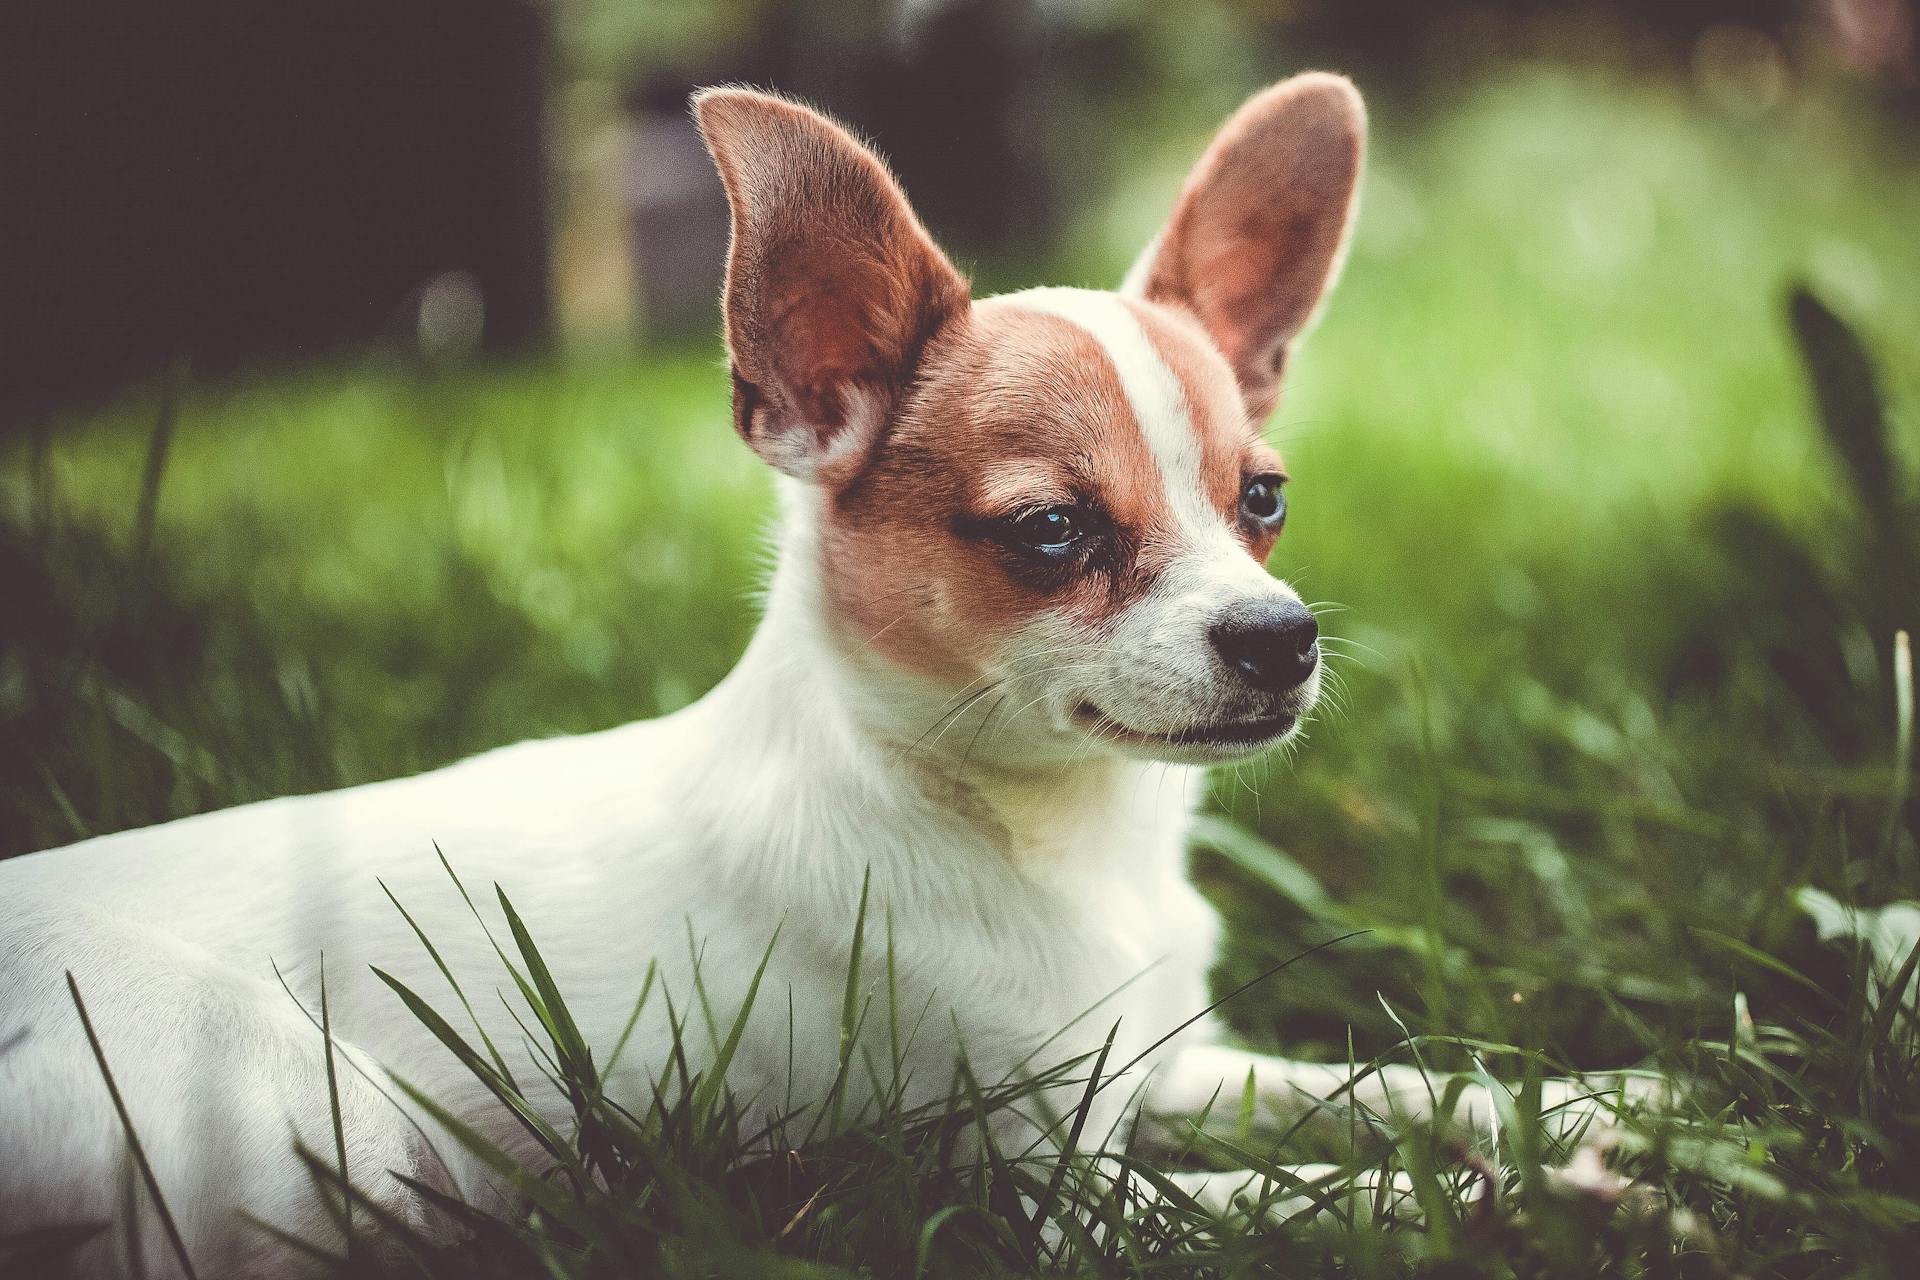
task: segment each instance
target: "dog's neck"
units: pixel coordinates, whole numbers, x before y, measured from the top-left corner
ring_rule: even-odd
[[[814,492],[789,483],[786,488],[779,563],[768,592],[764,617],[740,663],[703,706],[720,727],[719,738],[747,759],[790,778],[827,778],[843,798],[849,791],[866,797],[859,821],[893,827],[892,833],[868,828],[876,840],[891,834],[907,840],[960,823],[1035,874],[1066,873],[1091,858],[1113,871],[1115,859],[1181,860],[1181,830],[1204,778],[1198,768],[1122,758],[1080,743],[1063,745],[1009,711],[983,684],[944,688],[896,668],[833,626],[823,588]]]

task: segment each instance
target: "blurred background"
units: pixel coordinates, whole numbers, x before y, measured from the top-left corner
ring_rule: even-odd
[[[782,88],[824,105],[876,141],[980,293],[1037,283],[1112,284],[1153,231],[1211,130],[1248,91],[1309,66],[1351,73],[1372,104],[1373,154],[1347,279],[1300,357],[1272,431],[1297,481],[1275,568],[1322,606],[1343,688],[1301,751],[1223,774],[1198,867],[1235,926],[1226,976],[1242,976],[1338,929],[1373,932],[1228,1012],[1248,1037],[1339,1055],[1399,1036],[1378,995],[1416,1026],[1543,1046],[1582,1064],[1630,1060],[1662,1037],[1719,1025],[1742,983],[1787,1006],[1801,996],[1712,939],[1771,949],[1816,972],[1825,954],[1793,895],[1808,886],[1861,903],[1915,895],[1919,819],[1895,638],[1920,598],[1920,58],[1913,0],[1626,0],[1597,4],[1396,0],[902,0],[898,3],[662,3],[657,0],[341,0],[323,6],[188,0],[137,8],[73,0],[0,14],[0,855],[255,798],[387,777],[531,735],[589,730],[683,706],[723,675],[746,641],[766,558],[770,484],[730,432],[716,308],[726,209],[684,106],[690,88],[729,79]]]

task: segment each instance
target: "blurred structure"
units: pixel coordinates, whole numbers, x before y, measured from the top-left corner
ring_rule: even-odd
[[[1920,81],[1920,47],[1916,43],[1916,5],[1910,0],[1824,0],[1816,7],[1823,21],[1824,33],[1839,56],[1860,73],[1889,81],[1911,92]]]
[[[621,184],[635,317],[643,333],[717,333],[717,304],[728,233],[728,210],[724,190],[687,109],[684,84],[669,81],[667,89],[636,97],[622,133]]]
[[[761,6],[751,33],[695,62],[643,72],[629,80],[621,159],[637,317],[645,333],[711,331],[725,245],[726,210],[722,189],[688,116],[687,97],[702,85],[735,82],[776,88],[821,106],[874,137],[942,243],[963,255],[998,253],[1019,236],[1043,238],[1051,230],[1054,205],[1035,89],[1044,82],[1043,52],[1062,53],[1077,34],[1053,7],[1024,0],[903,0],[899,3],[839,13],[827,21],[817,5],[782,3]]]
[[[1717,109],[1762,112],[1813,76],[1851,76],[1912,113],[1919,103],[1914,0],[1234,0],[1178,7],[1105,0],[892,0],[861,6],[798,0],[347,0],[307,7],[196,0],[142,7],[78,0],[0,10],[0,429],[186,361],[198,376],[261,362],[301,360],[397,334],[441,359],[470,349],[513,352],[543,343],[559,318],[567,335],[713,337],[725,206],[686,116],[685,95],[700,84],[739,80],[800,94],[872,134],[940,240],[988,279],[1055,256],[1064,209],[1091,207],[1114,174],[1135,173],[1160,135],[1224,110],[1251,86],[1315,63],[1354,71],[1382,107],[1442,99],[1491,61],[1541,56],[1685,78]]]
[[[0,21],[0,132],[0,413],[13,422],[183,360],[201,371],[314,355],[406,325],[426,283],[447,271],[464,271],[483,302],[486,346],[519,350],[543,339],[548,313],[545,115],[547,44],[542,10],[513,0],[342,0],[318,7],[194,0],[139,6],[78,2],[9,6]]]

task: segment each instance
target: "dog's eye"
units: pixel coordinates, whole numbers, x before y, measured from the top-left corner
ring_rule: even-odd
[[[1244,514],[1257,523],[1276,526],[1285,520],[1286,507],[1281,478],[1276,475],[1263,475],[1249,480],[1244,487],[1241,498],[1241,507]]]
[[[1012,539],[1025,548],[1045,555],[1056,556],[1066,554],[1084,535],[1087,520],[1078,509],[1065,506],[1054,506],[1031,512],[1013,520],[1008,528]]]

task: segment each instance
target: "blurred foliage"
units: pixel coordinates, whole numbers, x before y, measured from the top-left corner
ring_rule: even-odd
[[[75,519],[92,502],[134,513],[143,458],[94,437],[132,467],[109,460],[89,476],[66,468],[67,441],[17,495],[31,512],[13,524],[0,592],[34,605],[7,614],[0,697],[8,742],[4,836],[13,849],[77,835],[63,812],[72,803],[90,830],[157,821],[177,812],[429,767],[511,736],[539,735],[664,712],[689,701],[727,670],[751,627],[752,530],[763,524],[768,497],[708,401],[715,365],[692,358],[586,379],[526,371],[422,379],[409,373],[353,374],[221,395],[219,409],[191,397],[167,469],[155,557],[142,560]],[[124,427],[137,445],[145,434],[138,406]],[[75,775],[60,762],[93,759]]]
[[[564,72],[571,78],[620,82],[680,65],[715,61],[726,48],[743,46],[771,4],[744,0],[707,4],[674,3],[670,0],[558,0],[552,7],[556,48]]]
[[[1817,536],[1808,536],[1753,503],[1733,503],[1709,513],[1709,532],[1721,546],[1730,570],[1724,608],[1751,624],[1739,630],[1702,629],[1687,656],[1686,678],[1708,678],[1755,654],[1795,697],[1801,714],[1838,764],[1869,767],[1889,756],[1889,704],[1872,696],[1895,685],[1894,652],[1886,637],[1920,630],[1920,509],[1867,353],[1858,337],[1813,294],[1801,288],[1790,299],[1791,319],[1811,381],[1820,424],[1846,484],[1839,507]],[[1911,882],[1917,867],[1883,868],[1878,887],[1883,891]],[[1920,834],[1920,809],[1910,805],[1904,817],[1910,829]],[[1861,844],[1868,843],[1865,828],[1850,833]]]

